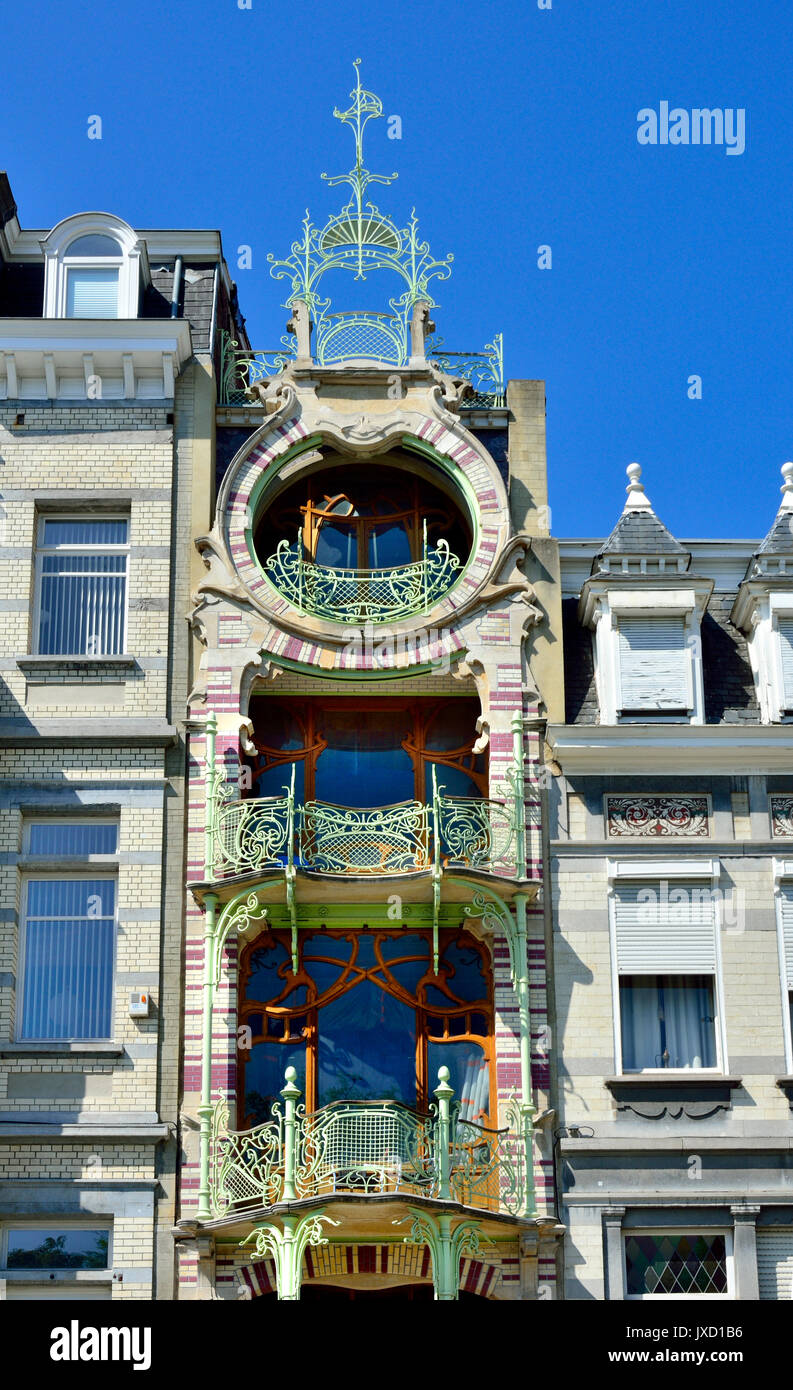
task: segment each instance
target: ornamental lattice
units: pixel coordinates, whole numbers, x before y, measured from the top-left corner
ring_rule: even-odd
[[[674,837],[705,838],[709,837],[708,800],[706,796],[683,795],[679,796],[642,796],[622,797],[610,796],[606,798],[607,833],[609,837]]]

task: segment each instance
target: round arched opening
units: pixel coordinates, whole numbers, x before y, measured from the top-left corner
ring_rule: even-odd
[[[450,481],[429,464],[419,464],[400,450],[387,460],[349,461],[331,453],[265,502],[253,527],[253,546],[258,563],[280,594],[301,609],[336,621],[387,620],[427,610],[453,587],[471,556],[473,526]]]

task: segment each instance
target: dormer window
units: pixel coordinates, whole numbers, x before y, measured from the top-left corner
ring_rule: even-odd
[[[46,263],[44,305],[44,318],[107,319],[128,319],[137,317],[142,286],[148,278],[145,247],[131,227],[120,219],[109,214],[85,213],[66,219],[57,225],[41,243]]]
[[[682,721],[698,724],[704,723],[701,642],[701,622],[714,586],[712,581],[690,573],[691,556],[656,516],[640,482],[641,471],[637,463],[629,466],[628,498],[620,520],[594,561],[593,569],[582,590],[579,612],[580,622],[594,630],[595,671],[601,723]]]
[[[789,722],[793,717],[793,461],[783,464],[782,500],[771,529],[760,547],[752,556],[732,609],[731,620],[747,637],[749,654],[763,723]]]
[[[121,245],[114,239],[103,234],[86,234],[75,239],[68,247],[63,258],[66,280],[66,318],[118,318],[119,279],[122,257]]]

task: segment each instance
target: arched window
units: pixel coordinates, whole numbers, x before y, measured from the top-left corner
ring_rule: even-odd
[[[69,243],[63,255],[63,264],[66,280],[66,318],[117,318],[119,314],[119,279],[123,253],[119,242],[107,235],[96,233],[79,236]]]
[[[292,544],[299,534],[304,558],[326,568],[365,570],[402,566],[422,559],[425,525],[429,548],[444,538],[462,562],[470,551],[470,531],[458,507],[439,486],[413,472],[378,461],[375,465],[337,465],[312,473],[288,487],[268,507],[256,529],[255,550],[263,563],[284,537]]]
[[[436,766],[438,781],[449,795],[472,797],[487,795],[487,756],[473,752],[480,702],[467,697],[421,700],[383,696],[370,698],[320,697],[282,701],[266,695],[250,702],[256,752],[251,768],[253,796],[281,795],[292,769],[289,764],[296,763],[295,793],[298,804],[315,799],[348,806],[375,807],[407,800],[431,801],[431,767]]]
[[[391,1099],[424,1110],[431,1099],[440,1066],[448,1066],[461,1118],[485,1124],[493,1112],[493,1021],[492,978],[487,948],[466,931],[442,931],[438,976],[433,973],[431,932],[407,929],[324,930],[300,933],[298,972],[293,975],[288,934],[273,931],[243,952],[240,980],[240,1023],[251,1028],[251,1048],[242,1053],[243,1080],[240,1089],[240,1125],[245,1128],[266,1119],[284,1083],[285,1068],[295,1066],[309,1112],[334,1101]]]
[[[122,319],[137,317],[143,276],[148,277],[145,245],[130,226],[119,218],[107,213],[82,213],[62,220],[41,243],[45,258],[44,318]]]

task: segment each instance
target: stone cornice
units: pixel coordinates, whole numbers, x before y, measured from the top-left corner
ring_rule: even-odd
[[[147,403],[151,400],[173,399],[174,381],[193,354],[189,322],[183,319],[90,320],[86,319],[26,319],[0,320],[0,400],[75,400],[89,403],[111,400]]]
[[[737,774],[768,774],[793,772],[793,743],[788,726],[748,725],[688,725],[680,723],[661,725],[632,723],[628,725],[549,725],[546,737],[553,756],[566,774],[682,775],[698,773]]]

